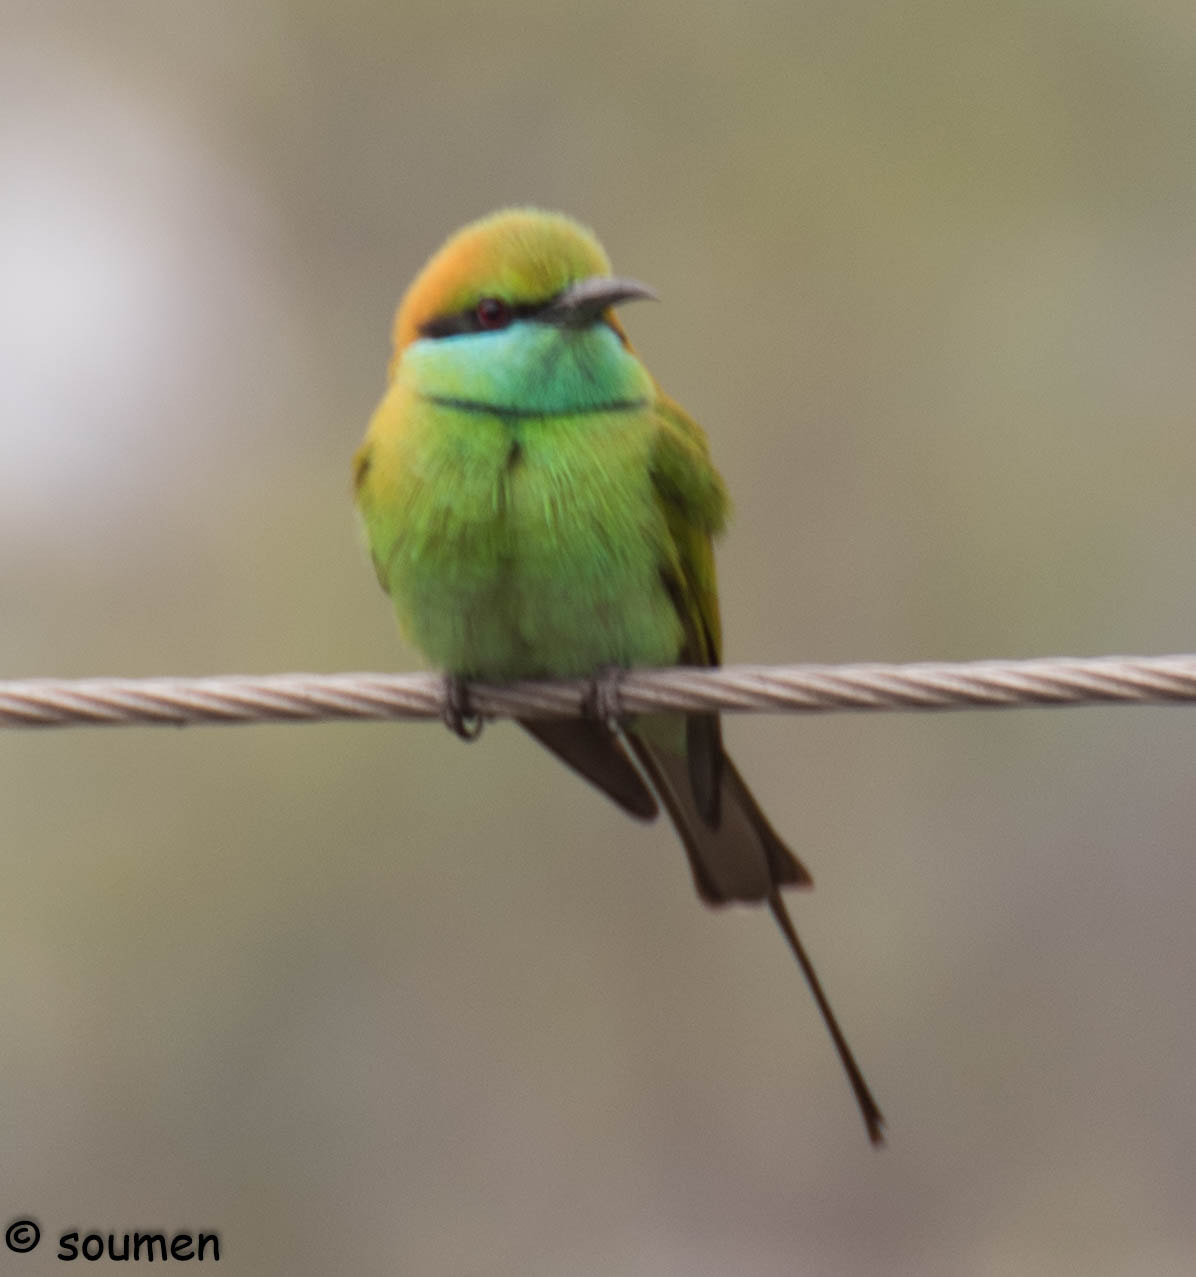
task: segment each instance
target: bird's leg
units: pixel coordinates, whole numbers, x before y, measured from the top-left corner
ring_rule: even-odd
[[[876,1146],[884,1143],[884,1118],[867,1085],[835,1017],[813,966],[801,943],[778,890],[774,887],[768,897],[769,906],[788,942],[806,978],[847,1075],[862,1114],[870,1140]]]
[[[597,667],[590,679],[590,686],[583,708],[587,716],[593,717],[606,726],[616,728],[625,714],[621,706],[620,686],[626,670],[614,663]]]
[[[484,725],[483,717],[474,711],[471,704],[467,679],[457,674],[445,674],[443,720],[450,730],[467,742],[475,740],[480,736]]]

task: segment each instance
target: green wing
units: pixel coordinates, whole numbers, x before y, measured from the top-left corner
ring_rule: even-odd
[[[704,433],[675,402],[662,395],[658,405],[660,425],[652,468],[653,488],[669,530],[670,556],[661,566],[661,577],[681,622],[684,637],[678,663],[708,666],[720,664],[721,634],[712,540],[725,526],[728,503],[725,488],[711,462]],[[718,714],[692,714],[685,720],[685,751],[693,797],[704,822],[711,826],[719,825],[724,759]]]
[[[720,663],[721,634],[712,540],[725,526],[729,502],[721,479],[712,465],[704,433],[675,402],[662,395],[658,402],[659,429],[652,462],[653,489],[669,530],[672,553],[670,560],[662,565],[662,576],[683,626],[685,638],[680,663],[709,666]]]
[[[647,716],[628,726],[626,737],[669,813],[685,847],[698,892],[707,903],[764,899],[782,885],[809,885],[809,875],[772,828],[723,748],[717,713],[684,715],[683,726],[676,715]],[[653,488],[669,532],[667,556],[660,574],[680,620],[683,636],[678,662],[711,667],[720,662],[721,636],[712,541],[725,525],[728,503],[723,483],[711,463],[704,434],[677,404],[662,396],[658,404],[659,429],[652,465]]]

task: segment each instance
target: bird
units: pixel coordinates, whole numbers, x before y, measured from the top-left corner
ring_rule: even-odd
[[[592,231],[565,214],[518,206],[487,215],[454,233],[414,277],[396,312],[386,388],[352,464],[358,519],[380,584],[392,601],[402,635],[448,678],[449,725],[470,737],[467,683],[544,677],[612,679],[629,666],[718,666],[722,638],[712,542],[727,522],[728,498],[702,429],[654,380],[630,343],[616,307],[657,295],[646,284],[613,274],[607,254]],[[806,979],[846,1073],[872,1143],[883,1143],[884,1120],[847,1043],[781,896],[783,887],[810,888],[812,876],[770,824],[724,749],[717,713],[651,714],[618,722],[598,714],[571,720],[520,720],[533,737],[632,816],[649,822],[664,808],[681,838],[698,895],[707,905],[766,901]]]

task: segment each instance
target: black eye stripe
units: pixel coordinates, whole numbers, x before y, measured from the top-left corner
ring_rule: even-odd
[[[484,328],[478,319],[476,304],[461,312],[437,317],[424,323],[419,330],[421,337],[438,338],[495,330]],[[556,298],[551,298],[543,302],[529,303],[518,305],[508,304],[509,322],[531,318],[551,304]]]

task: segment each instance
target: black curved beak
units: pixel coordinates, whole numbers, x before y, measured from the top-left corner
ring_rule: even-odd
[[[632,279],[596,276],[578,281],[565,289],[537,313],[536,319],[566,327],[583,327],[596,320],[609,308],[630,300],[645,299],[658,300],[658,294],[646,285]]]

